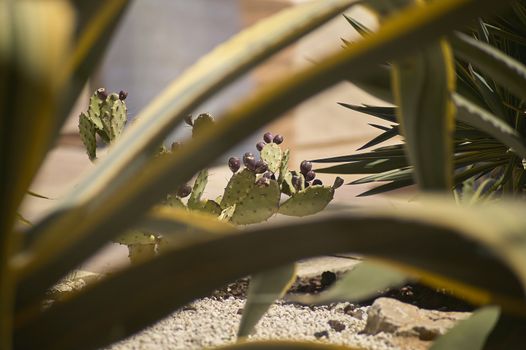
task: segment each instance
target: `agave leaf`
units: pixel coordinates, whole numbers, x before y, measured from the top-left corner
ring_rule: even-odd
[[[68,3],[63,1],[41,2],[14,2],[2,1],[0,7],[0,181],[0,269],[0,348],[11,349],[12,314],[14,295],[14,278],[10,262],[11,256],[17,252],[24,236],[13,233],[13,227],[18,217],[17,211],[33,178],[44,158],[51,142],[59,96],[57,74],[66,56],[73,28],[74,15]]]
[[[162,198],[170,186],[179,185],[245,136],[249,130],[256,130],[305,99],[346,78],[358,77],[385,61],[399,59],[412,49],[430,41],[462,25],[465,21],[502,6],[508,1],[495,2],[488,0],[469,1],[445,0],[411,8],[385,22],[379,31],[341,51],[331,54],[316,66],[307,67],[267,85],[254,95],[230,108],[219,118],[215,128],[207,130],[183,146],[177,154],[148,161],[134,156],[144,153],[149,146],[156,147],[158,138],[163,136],[197,104],[218,88],[227,83],[238,73],[255,62],[254,56],[247,55],[248,51],[260,59],[281,45],[267,47],[253,37],[241,34],[243,40],[232,40],[236,47],[224,46],[218,49],[222,55],[212,55],[199,63],[199,75],[192,78],[187,74],[147,109],[115,146],[113,150],[95,170],[97,176],[89,176],[77,187],[74,195],[67,196],[48,218],[44,219],[31,233],[39,237],[15,262],[20,278],[18,297],[19,307],[41,297],[47,288],[70,269],[92,254],[110,238],[133,224],[141,213]],[[282,15],[277,22],[261,22],[255,31],[258,38],[264,37],[264,43],[275,40],[264,27],[274,27],[272,33],[280,36],[280,45],[299,36],[306,30],[299,25],[323,22],[349,3],[326,0],[292,8],[287,16]],[[180,99],[169,99],[181,92],[188,104],[180,104]],[[197,82],[202,89],[188,89],[188,82]],[[281,31],[285,21],[287,29],[294,28],[288,37]],[[147,162],[148,172],[141,172],[141,161]],[[318,22],[305,15],[306,8]],[[220,77],[210,74],[210,70],[220,73]],[[79,220],[87,215],[91,220]],[[254,46],[263,51],[253,51]],[[293,21],[300,16],[300,23]],[[63,235],[64,230],[73,234]],[[134,160],[134,167],[128,166]],[[246,41],[250,37],[250,46]],[[118,176],[120,181],[113,181]]]
[[[457,32],[449,38],[449,40],[457,55],[463,59],[473,64],[483,71],[496,82],[510,91],[518,97],[522,99],[526,99],[526,67],[518,61],[494,47],[490,45],[474,39],[463,33]]]
[[[36,343],[40,349],[91,348],[100,347],[130,335],[196,298],[204,296],[228,281],[274,268],[308,257],[343,251],[353,252],[394,262],[396,267],[434,286],[448,289],[474,303],[501,305],[505,312],[526,315],[526,304],[523,297],[526,284],[526,235],[523,205],[515,202],[493,206],[463,208],[455,205],[448,199],[441,202],[433,202],[394,209],[379,209],[374,211],[330,212],[289,224],[249,228],[239,235],[231,235],[169,250],[153,259],[114,274],[72,298],[44,311],[28,309],[19,314],[14,345],[18,348],[30,348]],[[137,304],[136,300],[153,300]],[[171,278],[165,277],[169,269]],[[273,258],[267,258],[270,250]]]
[[[255,275],[251,276],[247,293],[247,299],[244,306],[241,320],[237,335],[239,337],[247,337],[252,331],[261,318],[275,301],[283,296],[294,281],[296,274],[296,265],[292,263],[280,267],[259,273]]]
[[[55,128],[55,134],[57,134],[68,116],[82,89],[100,61],[111,39],[114,32],[124,15],[129,3],[129,0],[95,0],[89,1],[75,0],[70,2],[76,8],[77,24],[77,28],[75,38],[75,44],[67,60],[64,60],[64,66],[62,78],[62,84],[61,103]]]
[[[467,319],[459,321],[456,325],[445,334],[436,339],[430,348],[430,350],[449,350],[453,349],[478,350],[483,350],[487,338],[493,329],[497,322],[500,314],[500,308],[495,306],[487,306],[476,311]]]
[[[391,84],[390,75],[390,67],[384,64],[382,64],[369,71],[367,75],[357,77],[353,77],[350,82],[366,92],[389,103],[393,103],[394,101]]]
[[[462,121],[487,133],[509,147],[522,158],[526,158],[526,146],[523,140],[516,130],[511,127],[496,116],[474,104],[460,95],[454,93],[453,98],[457,111],[457,118]]]
[[[452,147],[452,133],[454,126],[454,109],[450,99],[450,94],[454,88],[454,77],[453,60],[448,43],[443,40],[427,47],[418,53],[394,64],[392,73],[396,101],[398,106],[397,115],[404,138],[409,159],[415,170],[414,175],[417,183],[422,190],[426,191],[449,190],[453,184]]]
[[[375,296],[387,289],[401,286],[408,281],[407,275],[396,270],[380,264],[366,261],[361,263],[346,274],[326,291],[319,294],[294,296],[288,299],[305,304],[325,304],[344,301],[353,302],[359,302]]]

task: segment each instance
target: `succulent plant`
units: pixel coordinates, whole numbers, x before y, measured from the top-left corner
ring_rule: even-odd
[[[127,96],[126,92],[122,91],[118,94],[114,93],[108,94],[105,88],[99,88],[93,94],[90,99],[89,107],[87,112],[82,112],[79,117],[79,128],[81,139],[85,146],[90,160],[96,159],[96,135],[99,135],[102,141],[107,144],[112,142],[122,134],[127,120],[127,108],[124,101]]]
[[[300,171],[292,171],[288,170],[290,151],[281,149],[280,145],[284,137],[267,132],[263,137],[266,142],[259,142],[256,146],[260,154],[260,159],[256,161],[256,156],[248,151],[241,158],[231,156],[228,160],[228,166],[233,173],[222,195],[216,201],[202,198],[208,181],[208,173],[206,169],[201,171],[196,175],[193,185],[187,184],[180,186],[175,193],[169,194],[164,201],[163,205],[191,210],[201,211],[237,225],[245,225],[265,221],[278,212],[285,215],[302,216],[309,215],[323,209],[330,201],[335,187],[324,187],[319,179],[313,182],[314,188],[308,183],[316,177],[311,162],[303,161],[300,166]],[[89,112],[81,114],[79,122],[82,137],[90,158],[95,157],[96,142],[95,135],[98,131],[105,132],[106,119],[113,115],[105,112],[115,110],[112,104],[121,103],[126,93],[106,95],[103,101],[105,90],[98,90],[91,99]],[[132,232],[119,237],[116,242],[128,245],[131,262],[138,262],[156,254],[156,250],[163,245],[163,237],[153,233]],[[186,124],[193,127],[192,137],[214,123],[213,117],[206,112],[193,119],[191,115],[185,118]],[[177,151],[183,145],[179,142],[173,142],[169,150],[161,146],[158,155]],[[107,139],[111,141],[121,133],[106,133]],[[291,197],[280,205],[281,193]]]

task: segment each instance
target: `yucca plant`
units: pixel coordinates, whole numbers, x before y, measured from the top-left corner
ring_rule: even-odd
[[[441,54],[437,65],[452,64],[443,44],[442,36],[466,25],[468,21],[505,7],[508,1],[445,0],[413,5],[383,22],[379,31],[343,51],[331,54],[318,63],[278,80],[231,106],[219,119],[218,123],[182,146],[177,153],[164,157],[152,157],[162,140],[194,108],[256,64],[354,4],[352,0],[320,0],[292,8],[256,25],[211,52],[158,96],[111,147],[107,156],[44,218],[29,228],[15,226],[18,206],[82,86],[91,72],[128,2],[115,0],[107,1],[5,1],[0,4],[0,100],[2,141],[0,150],[2,210],[0,220],[0,349],[91,349],[104,346],[136,332],[196,298],[204,296],[227,282],[254,273],[264,281],[254,291],[279,295],[290,276],[290,263],[302,258],[341,251],[355,252],[371,257],[425,283],[446,288],[480,305],[493,304],[498,308],[484,308],[435,344],[435,349],[480,347],[497,321],[499,306],[503,312],[487,344],[488,348],[518,349],[523,345],[524,333],[526,270],[526,225],[520,204],[490,208],[459,208],[447,200],[415,206],[409,210],[343,211],[294,222],[251,228],[241,234],[215,220],[172,208],[154,206],[173,188],[181,185],[247,135],[309,97],[345,79],[358,80],[366,78],[383,62],[401,62],[421,56],[422,47],[430,45]],[[50,287],[113,238],[130,228],[167,232],[179,242],[156,257],[124,269],[45,310],[40,305]],[[432,179],[422,176],[424,188],[447,190],[450,181],[447,132],[442,139],[435,139],[429,149],[445,150],[437,165],[425,163],[427,157],[420,157],[417,139],[406,137],[417,171],[430,167],[441,169]],[[334,349],[326,344],[240,343],[227,348]],[[449,94],[437,94],[450,87],[447,74],[441,76],[444,83],[436,86],[439,91],[427,91],[428,98],[443,103]],[[351,300],[363,281],[364,291],[372,285],[362,278],[345,291]],[[499,77],[524,87],[524,75],[504,74]],[[381,269],[383,278],[375,284],[395,283],[401,278]],[[429,115],[438,126],[455,113]],[[406,133],[419,121],[403,114]],[[180,228],[191,226],[197,230],[188,238]],[[245,334],[255,320],[245,322]],[[256,317],[263,309],[256,304]]]
[[[526,1],[515,1],[507,12],[497,16],[481,18],[465,29],[450,36],[449,41],[455,57],[456,88],[452,100],[458,110],[453,137],[453,151],[455,174],[453,182],[459,194],[462,186],[473,187],[464,182],[469,179],[471,184],[475,180],[475,187],[483,183],[481,196],[490,197],[496,192],[502,193],[521,194],[526,184],[526,175],[522,161],[525,155],[524,102],[524,86],[509,83],[501,79],[502,75],[522,75],[526,73],[523,65],[526,61]],[[349,174],[372,174],[351,182],[357,184],[379,182],[383,184],[361,194],[363,197],[415,184],[415,174],[407,156],[403,142],[393,145],[375,148],[369,151],[346,156],[318,159],[317,162],[329,162],[346,163],[317,170],[321,172]],[[387,126],[370,124],[383,132],[357,150],[369,149],[402,134],[396,115],[396,107],[375,106],[340,103],[344,107],[373,116],[391,124]],[[389,85],[389,64],[378,69],[376,81],[356,82],[371,92],[393,103]],[[348,22],[363,36],[367,36],[371,31],[353,18],[347,17]],[[420,112],[422,120],[433,106],[428,104]],[[499,65],[509,70],[505,72]],[[425,72],[430,76],[434,72]]]

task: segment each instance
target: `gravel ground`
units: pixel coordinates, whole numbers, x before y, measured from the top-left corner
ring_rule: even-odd
[[[368,307],[354,308],[350,303],[339,303],[328,306],[316,307],[301,306],[285,303],[281,301],[274,305],[256,327],[256,332],[249,339],[280,339],[321,341],[358,347],[366,349],[383,350],[398,350],[399,348],[393,344],[391,335],[382,333],[374,336],[359,334],[365,325]],[[231,297],[221,300],[214,298],[205,298],[195,302],[140,333],[113,345],[105,350],[144,349],[202,349],[234,342],[236,332],[245,300]]]

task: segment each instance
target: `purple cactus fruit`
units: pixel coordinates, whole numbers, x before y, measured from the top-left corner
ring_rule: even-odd
[[[248,167],[247,164],[248,161],[250,160],[254,160],[254,165],[255,163],[255,158],[253,154],[249,152],[246,152],[243,156],[243,164]]]
[[[304,188],[306,188],[310,186],[310,183],[307,181],[305,181],[304,184]]]
[[[190,126],[193,126],[194,125],[193,120],[193,116],[191,114],[187,115],[184,119],[185,123]]]
[[[233,173],[236,173],[239,169],[241,165],[239,158],[235,157],[231,157],[228,161],[228,165],[230,169]]]
[[[123,101],[127,98],[128,94],[128,92],[121,90],[119,93],[119,98],[122,102]]]
[[[259,187],[268,187],[270,184],[270,179],[263,176],[264,177],[261,177],[256,181],[256,185]]]
[[[255,159],[253,158],[249,158],[245,163],[246,168],[250,170],[255,172],[256,170],[256,163],[257,163]]]
[[[322,181],[319,179],[314,179],[312,183],[313,186],[318,185],[323,185]]]
[[[263,136],[264,141],[267,143],[272,143],[274,137],[273,137],[272,133],[268,132],[266,132]]]
[[[258,142],[256,145],[257,150],[261,152],[263,148],[266,144],[265,142]]]
[[[258,173],[264,173],[268,170],[268,166],[267,165],[264,161],[260,160],[258,160],[255,165],[255,172]]]
[[[192,188],[190,185],[186,184],[180,187],[177,192],[177,196],[181,198],[184,198],[190,195],[191,194]]]
[[[335,189],[341,187],[344,183],[344,179],[340,177],[336,177],[336,179],[334,181],[333,188]]]
[[[277,134],[273,139],[273,142],[279,145],[280,144],[284,141],[284,137],[281,135]]]
[[[99,98],[104,101],[107,99],[108,95],[108,94],[105,89],[106,88],[99,88],[96,93]]]
[[[171,152],[177,151],[177,150],[181,148],[182,144],[183,143],[177,142],[173,142],[171,145]]]
[[[307,181],[312,181],[314,179],[316,175],[314,171],[311,170],[309,171],[305,174],[304,174],[306,182]]]
[[[300,172],[304,175],[306,175],[310,170],[311,172],[312,167],[312,163],[306,160],[305,160],[301,162],[300,167]]]

